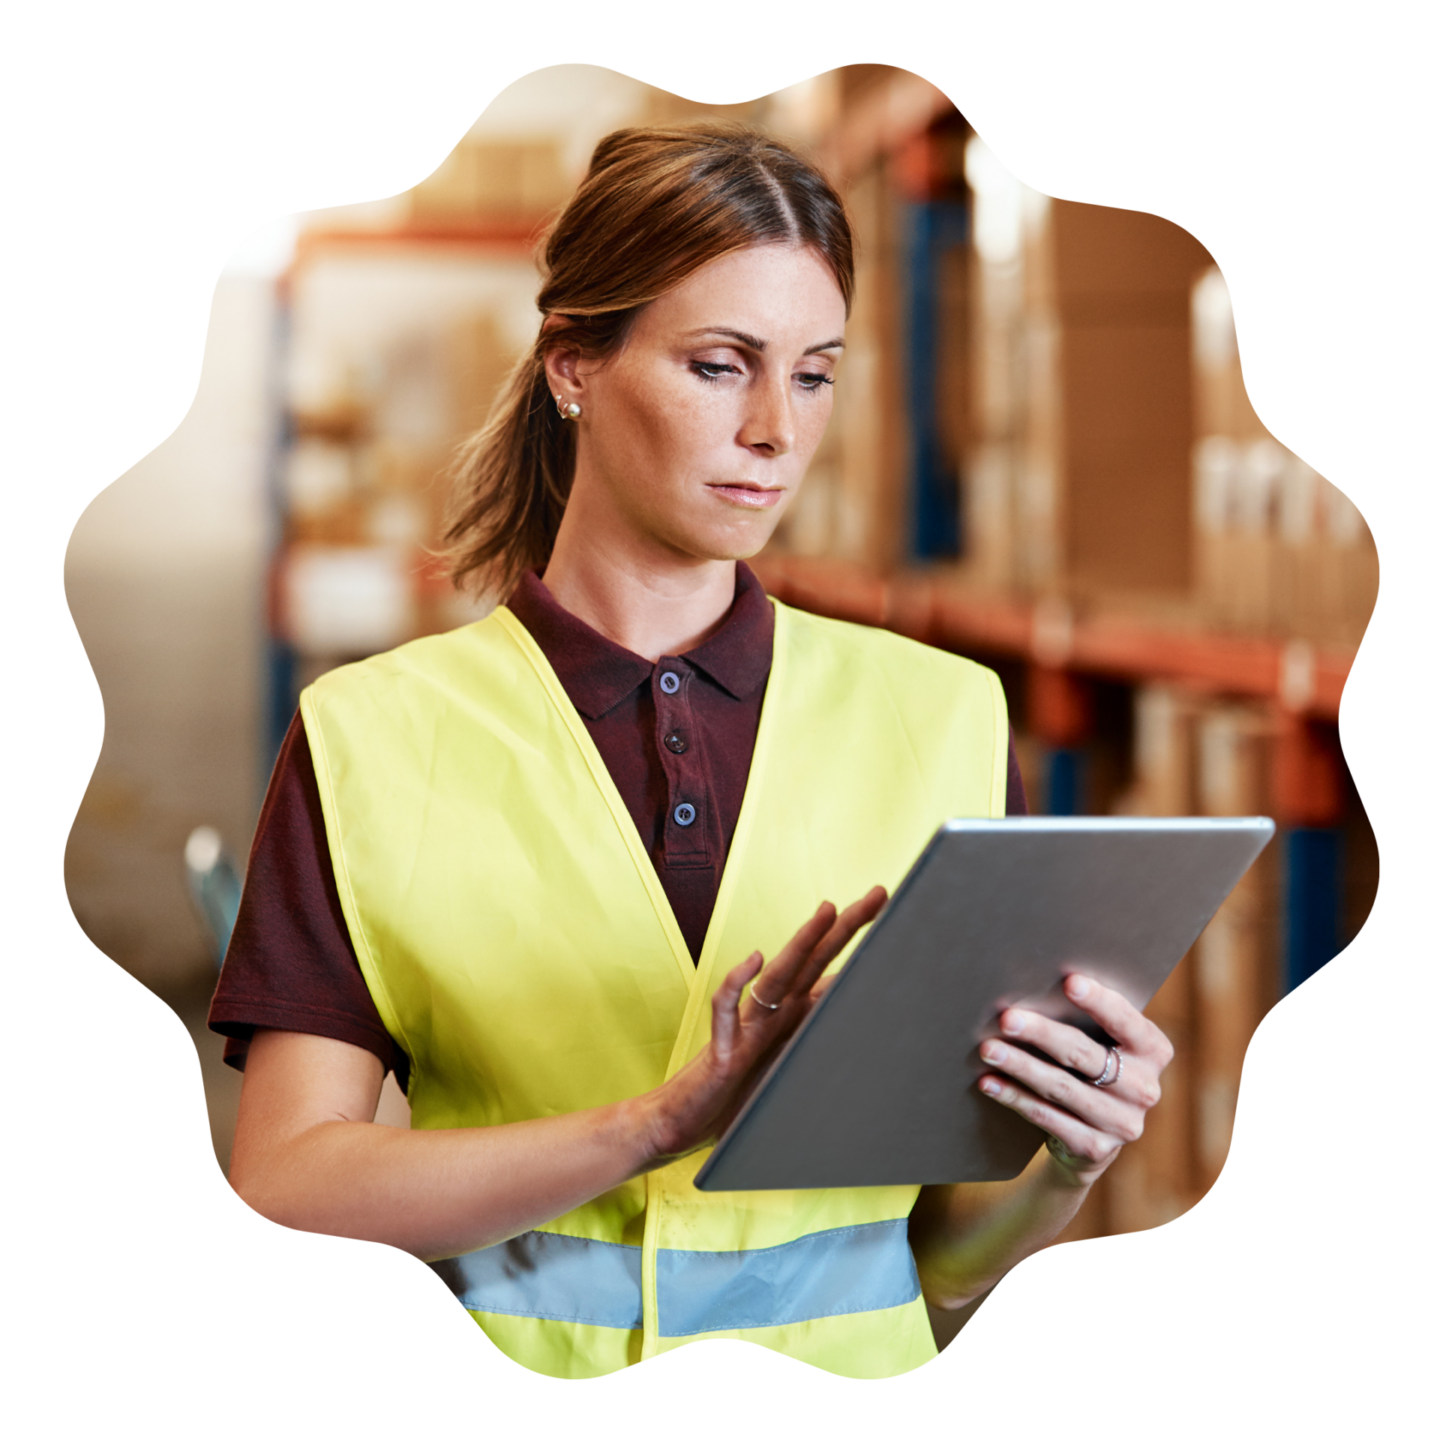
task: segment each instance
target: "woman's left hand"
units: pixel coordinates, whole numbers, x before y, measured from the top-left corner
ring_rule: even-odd
[[[1115,1040],[1119,1062],[1111,1060],[1108,1050],[1076,1027],[1015,1006],[998,1017],[1002,1038],[983,1041],[979,1055],[991,1069],[979,1081],[981,1090],[1048,1133],[1051,1157],[1074,1178],[1088,1182],[1102,1172],[1125,1144],[1141,1137],[1146,1114],[1160,1099],[1159,1076],[1173,1057],[1173,1047],[1161,1030],[1118,993],[1083,975],[1070,975],[1064,985],[1066,996]],[[1006,1040],[1022,1041],[1045,1053],[1051,1060],[1040,1059]],[[1103,1087],[1092,1083],[1117,1068],[1120,1073]],[[1077,1079],[1072,1070],[1091,1079]]]

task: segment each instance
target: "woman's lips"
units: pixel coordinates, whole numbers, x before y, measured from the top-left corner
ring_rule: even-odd
[[[783,487],[765,488],[739,485],[712,484],[708,488],[731,503],[746,508],[762,509],[774,506],[784,493]]]

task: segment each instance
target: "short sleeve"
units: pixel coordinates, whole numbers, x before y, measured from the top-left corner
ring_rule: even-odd
[[[249,859],[237,918],[209,1015],[209,1028],[227,1037],[225,1062],[242,1070],[251,1035],[261,1027],[332,1037],[368,1050],[394,1073],[403,1090],[408,1081],[409,1059],[386,1030],[364,980],[344,917],[332,868],[317,782],[303,723],[298,713],[287,731],[263,805]]]

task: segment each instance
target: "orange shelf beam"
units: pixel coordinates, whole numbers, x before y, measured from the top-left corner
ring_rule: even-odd
[[[297,237],[292,270],[320,253],[339,249],[362,250],[421,248],[454,248],[528,253],[537,242],[549,217],[496,218],[471,220],[414,222],[403,226],[371,229],[357,228],[302,230]]]
[[[907,571],[886,579],[853,563],[777,555],[750,562],[767,589],[781,601],[820,614],[888,628],[942,648],[999,655],[1133,681],[1166,680],[1224,695],[1266,701],[1284,711],[1334,721],[1354,654],[1351,649],[1269,637],[1243,635],[1118,615],[1071,616],[1054,601],[1035,602],[965,586],[949,577]]]

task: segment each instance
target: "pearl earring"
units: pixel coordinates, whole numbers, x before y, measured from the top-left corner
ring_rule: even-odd
[[[571,420],[577,419],[581,413],[581,406],[577,403],[571,402],[567,404],[560,395],[555,395],[555,400],[558,412],[561,418]]]

